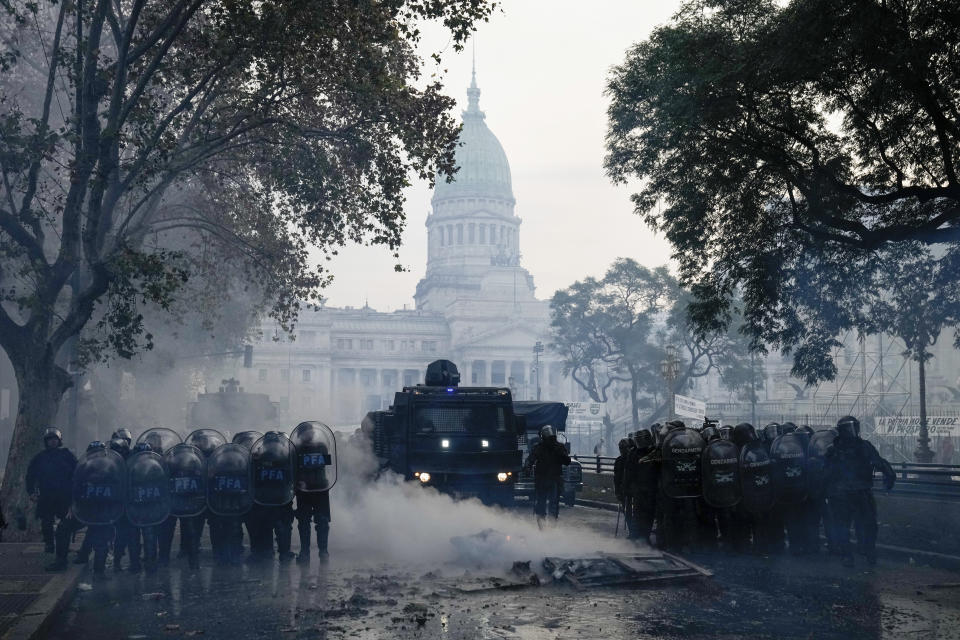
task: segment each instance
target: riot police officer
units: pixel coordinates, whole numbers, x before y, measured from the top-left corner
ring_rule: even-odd
[[[251,446],[251,464],[253,468],[253,482],[254,506],[248,515],[248,529],[251,533],[251,558],[272,558],[274,535],[279,559],[283,563],[295,557],[291,550],[292,526],[294,515],[292,503],[295,493],[295,449],[291,442],[282,432],[268,431]],[[255,513],[257,518],[249,518]]]
[[[618,447],[620,454],[615,460],[614,465],[614,490],[616,498],[624,515],[629,538],[632,532],[628,512],[627,496],[624,489],[625,482],[624,475],[627,458],[632,448],[633,444],[632,440],[628,438],[623,438],[618,443]]]
[[[331,519],[329,492],[337,481],[336,440],[332,430],[321,422],[308,421],[300,424],[292,431],[290,439],[295,448],[296,461],[295,474],[296,515],[300,540],[300,553],[297,560],[302,563],[309,563],[311,522],[315,524],[318,552],[321,559],[328,556],[328,541]]]
[[[549,425],[545,425],[540,431],[540,442],[534,446],[524,465],[526,471],[533,470],[535,490],[535,511],[538,524],[542,529],[547,512],[547,503],[550,502],[550,514],[556,520],[559,515],[559,504],[560,490],[563,480],[563,466],[571,464],[571,459],[565,448],[558,442],[555,429]]]
[[[633,446],[628,459],[629,473],[625,475],[625,491],[629,497],[631,512],[627,522],[633,522],[632,538],[649,544],[655,518],[657,500],[659,467],[659,457],[652,455],[656,449],[652,432],[646,428],[633,433]]]
[[[858,545],[866,557],[868,564],[876,564],[876,541],[878,529],[876,506],[872,490],[874,469],[883,473],[884,487],[891,490],[897,477],[889,463],[882,458],[871,443],[860,438],[860,423],[854,416],[845,416],[838,421],[836,429],[838,435],[826,453],[824,471],[827,495],[833,521],[835,541],[839,544],[843,565],[849,567],[855,565],[849,533],[851,522],[855,525],[860,539]]]
[[[778,503],[773,506],[762,518],[758,518],[755,522],[754,535],[754,544],[763,554],[782,554],[785,550],[786,543],[785,522],[786,506]],[[767,424],[760,433],[760,439],[769,454],[771,445],[783,432],[781,424],[775,422]]]
[[[83,527],[87,527],[86,536],[90,541],[94,557],[93,570],[95,575],[104,575],[108,548],[114,537],[114,525],[124,513],[124,461],[115,451],[108,449],[103,442],[95,441],[89,444],[83,457],[76,467],[72,480],[72,505],[69,513],[56,530],[56,561],[47,568],[53,571],[65,569],[70,536]]]
[[[78,460],[70,450],[62,446],[62,434],[57,428],[47,428],[43,434],[44,449],[31,460],[26,476],[26,489],[32,500],[36,501],[36,517],[41,520],[41,527],[46,553],[55,552],[55,542],[54,525],[58,519],[62,522],[66,517],[70,507],[71,497],[71,479]]]

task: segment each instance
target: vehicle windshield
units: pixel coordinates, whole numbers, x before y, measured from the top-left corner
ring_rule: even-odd
[[[415,408],[415,417],[416,433],[420,435],[439,434],[459,434],[463,435],[502,434],[507,433],[507,418],[504,406],[488,405],[442,405],[434,404]]]

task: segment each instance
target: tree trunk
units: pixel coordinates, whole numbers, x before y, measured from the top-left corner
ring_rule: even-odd
[[[926,405],[925,359],[927,354],[922,350],[918,358],[918,373],[920,404],[920,425],[918,441],[918,446],[914,454],[917,462],[924,463],[929,463],[933,461],[934,453],[929,447],[930,440],[927,422]]]
[[[52,356],[25,348],[21,353],[26,357],[15,358],[21,362],[13,362],[19,393],[19,406],[4,473],[3,483],[0,487],[0,503],[9,522],[15,525],[26,517],[27,531],[21,531],[18,525],[8,528],[4,537],[8,541],[39,539],[39,522],[35,519],[34,506],[27,495],[25,482],[28,465],[33,457],[43,448],[42,435],[45,429],[53,425],[61,398],[70,385],[69,374],[53,362]]]
[[[640,429],[639,406],[639,397],[638,399],[639,386],[637,378],[637,374],[631,371],[631,415],[633,430],[636,431]]]
[[[609,413],[605,413],[603,420],[605,437],[605,451],[600,454],[605,455],[606,451],[615,450],[613,444],[617,435],[614,432],[616,424],[610,419]]]

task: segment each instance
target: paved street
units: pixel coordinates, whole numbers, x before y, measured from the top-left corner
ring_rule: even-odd
[[[519,590],[463,593],[497,572],[449,565],[410,567],[382,563],[358,568],[358,559],[338,555],[335,547],[330,562],[322,567],[315,559],[309,569],[296,565],[217,568],[206,557],[201,570],[192,575],[178,565],[150,576],[109,575],[78,595],[54,623],[47,637],[58,640],[191,637],[222,638],[524,638],[705,638],[709,637],[812,638],[960,638],[960,590],[955,573],[886,560],[875,569],[846,570],[824,557],[808,559],[713,556],[698,555],[690,558],[716,571],[713,578],[673,586],[650,588],[599,588],[576,591],[566,586],[531,587]],[[581,536],[593,532],[602,548],[614,529],[615,513],[579,507],[561,512],[562,530]]]

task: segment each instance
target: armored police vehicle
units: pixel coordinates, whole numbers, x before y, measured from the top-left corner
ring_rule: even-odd
[[[406,478],[457,496],[475,496],[489,504],[509,505],[513,503],[515,481],[521,469],[522,459],[517,444],[518,433],[510,389],[494,387],[459,387],[459,371],[451,361],[439,360],[428,365],[425,384],[405,388],[395,394],[394,403],[388,410],[368,412],[360,427],[370,439],[382,466],[402,475]]]
[[[525,459],[539,440],[540,428],[549,425],[556,430],[558,438],[570,454],[570,444],[566,439],[565,433],[568,408],[563,402],[535,401],[516,401],[514,405],[514,411],[522,428],[518,430],[518,445]],[[561,497],[567,506],[574,506],[576,499],[576,493],[583,489],[582,467],[580,462],[575,460],[563,468],[563,485],[561,489]],[[523,471],[515,484],[515,495],[532,499],[534,494],[534,480],[532,472]]]
[[[187,428],[209,427],[228,428],[233,430],[260,429],[266,424],[274,423],[278,415],[277,404],[270,401],[269,395],[245,392],[239,385],[239,381],[231,378],[222,382],[218,392],[198,394],[197,401],[188,407]]]

